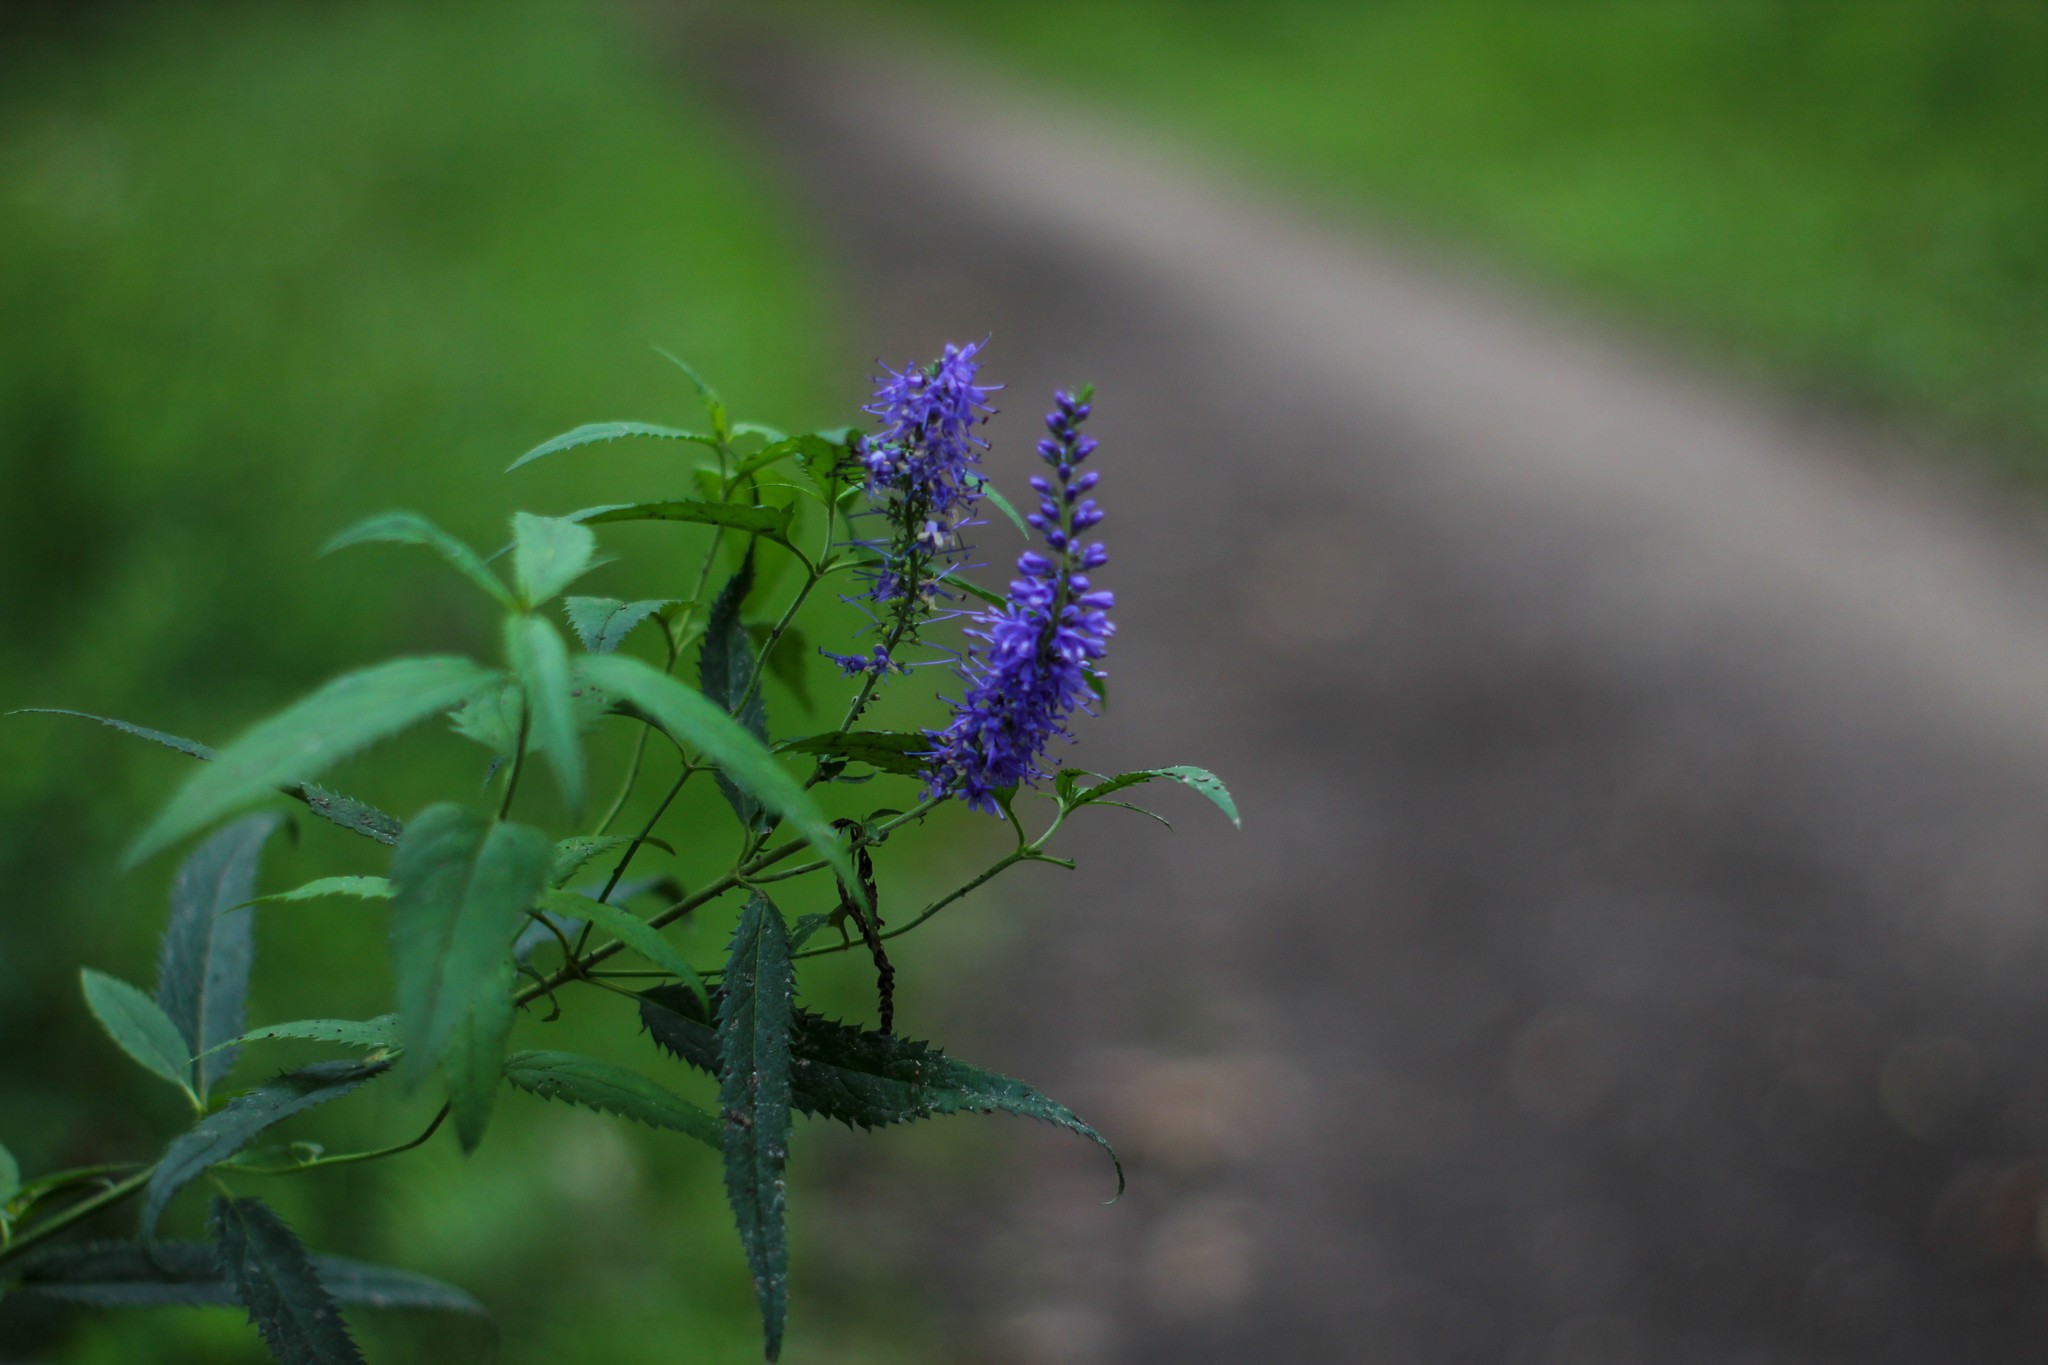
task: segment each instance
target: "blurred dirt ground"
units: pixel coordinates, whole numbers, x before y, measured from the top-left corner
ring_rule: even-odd
[[[1051,387],[1093,379],[1117,614],[1111,715],[1086,725],[1077,759],[1098,770],[1195,761],[1227,777],[1246,815],[1241,835],[1186,793],[1159,796],[1176,834],[1113,810],[1074,828],[1079,874],[1021,880],[979,909],[1027,919],[1020,945],[960,997],[958,1050],[1066,1097],[1124,1148],[1133,1191],[1105,1209],[1106,1175],[1087,1146],[1019,1124],[974,1200],[874,1235],[908,1248],[947,1319],[947,1358],[1028,1365],[1287,1360],[1559,1365],[2028,1361],[2048,1352],[2041,1218],[2048,1187],[2048,844],[2048,561],[2032,521],[1913,473],[1876,435],[1724,388],[1550,307],[1251,198],[1224,178],[926,60],[825,61],[779,43],[735,41],[716,61],[858,285],[859,342],[893,364],[991,333],[990,370],[1007,383],[993,469],[1018,486]]]

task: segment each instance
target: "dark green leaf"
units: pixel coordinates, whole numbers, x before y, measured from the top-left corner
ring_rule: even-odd
[[[504,1062],[504,1078],[516,1087],[540,1097],[576,1104],[659,1128],[681,1132],[717,1150],[721,1149],[721,1129],[717,1117],[655,1082],[625,1068],[591,1058],[560,1051],[524,1051],[512,1053]]]
[[[461,657],[400,659],[342,676],[247,732],[186,781],[170,803],[132,847],[127,858],[131,865],[273,789],[307,782],[346,757],[433,714],[450,709],[498,680],[502,676]]]
[[[614,654],[579,658],[576,665],[584,680],[613,696],[631,703],[679,742],[692,745],[810,843],[850,886],[858,881],[836,831],[798,781],[782,768],[761,742],[701,693],[630,656]]]
[[[377,900],[389,899],[392,893],[389,880],[383,877],[349,875],[321,878],[291,890],[253,898],[249,904],[292,903],[329,897],[346,897]]]
[[[788,1256],[785,1219],[784,1175],[791,1124],[790,1024],[795,981],[782,916],[772,903],[757,893],[743,910],[722,982],[719,1011],[720,1096],[727,1191],[754,1283],[770,1362],[778,1358],[786,1313]]]
[[[572,816],[581,811],[585,786],[585,764],[568,650],[555,625],[538,615],[508,616],[505,626],[507,655],[531,711],[529,743],[549,761]]]
[[[628,603],[616,598],[572,596],[564,600],[565,615],[586,649],[594,653],[609,653],[616,650],[633,629],[676,603],[677,599],[647,599]]]
[[[1162,778],[1178,782],[1200,793],[1214,804],[1236,825],[1241,826],[1238,810],[1224,783],[1212,773],[1199,767],[1179,765],[1153,769],[1128,772],[1109,778],[1085,790],[1078,787],[1079,772],[1062,773],[1055,790],[1070,809],[1102,799],[1115,792]]]
[[[151,1236],[171,1198],[211,1167],[234,1156],[256,1136],[282,1120],[342,1096],[390,1067],[386,1061],[327,1061],[287,1073],[238,1096],[173,1141],[154,1170],[145,1189],[141,1227],[144,1236]]]
[[[760,507],[710,500],[684,499],[593,507],[570,513],[568,519],[585,524],[597,524],[640,521],[673,521],[717,526],[761,536],[784,545],[788,545],[792,512],[790,508]]]
[[[619,906],[570,892],[554,891],[544,895],[542,904],[556,915],[582,920],[611,935],[656,966],[668,971],[702,995],[706,991],[695,969],[659,931]]]
[[[410,822],[393,863],[393,936],[401,1033],[413,1065],[421,1069],[439,1062],[458,1028],[466,1029],[469,1047],[486,1042],[497,1017],[492,1013],[481,1033],[471,1027],[475,1004],[487,995],[503,994],[504,974],[510,970],[512,940],[545,887],[553,845],[537,830],[514,824],[492,823],[470,808],[443,803],[429,808]]]
[[[160,955],[155,1000],[179,1030],[197,1064],[192,1080],[201,1098],[234,1064],[235,1048],[222,1046],[242,1032],[253,953],[253,912],[248,906],[255,884],[262,847],[283,819],[275,813],[264,813],[243,818],[221,830],[192,853],[180,867],[172,887],[171,912]]]
[[[569,519],[545,517],[519,512],[513,517],[514,575],[521,599],[529,609],[551,599],[591,567],[597,541],[587,527]]]
[[[107,1033],[136,1063],[191,1093],[192,1054],[176,1024],[153,999],[129,983],[88,968],[81,971],[81,980],[88,1007]]]
[[[362,1357],[306,1249],[287,1225],[262,1200],[218,1197],[213,1202],[210,1223],[222,1271],[275,1358],[283,1365],[362,1365]]]
[[[399,1040],[396,1015],[382,1015],[370,1020],[312,1019],[285,1022],[249,1030],[232,1041],[237,1045],[270,1040],[295,1040],[329,1042],[375,1049],[396,1047]]]
[[[730,714],[748,688],[754,673],[754,655],[740,614],[754,581],[754,551],[750,543],[739,568],[715,599],[707,622],[699,659],[700,687],[706,697]],[[745,828],[757,831],[766,825],[761,803],[723,772],[717,774],[719,788]],[[735,718],[756,740],[766,741],[765,699],[757,686]]]
[[[83,1305],[101,1307],[233,1306],[240,1301],[225,1277],[215,1245],[189,1242],[99,1242],[72,1245],[39,1252],[24,1267],[17,1287],[43,1296]],[[379,1308],[440,1310],[487,1316],[485,1309],[467,1292],[424,1275],[338,1256],[314,1255],[312,1261],[331,1296],[341,1304]]]
[[[4,1145],[0,1145],[0,1208],[1,1210],[20,1188],[20,1172],[17,1160]]]
[[[934,742],[928,734],[921,732],[841,731],[787,742],[783,747],[787,751],[844,758],[865,763],[886,772],[907,775],[920,775],[926,762],[918,756],[931,750]]]
[[[645,437],[667,440],[681,440],[713,448],[717,447],[718,441],[714,436],[678,429],[637,422],[602,422],[587,424],[542,443],[527,452],[508,466],[507,472],[561,451],[632,437]]]
[[[455,1312],[481,1317],[489,1317],[483,1305],[461,1288],[418,1273],[338,1256],[315,1255],[313,1259],[323,1283],[337,1301],[351,1306]]]
[[[376,542],[422,545],[434,550],[460,572],[502,605],[513,606],[512,595],[479,555],[470,546],[441,529],[419,514],[401,509],[372,516],[334,536],[321,550],[323,555],[354,545]]]
[[[459,1142],[465,1153],[479,1146],[496,1102],[500,1074],[514,1018],[513,989],[516,983],[516,967],[508,950],[452,1030],[442,1055],[442,1070]]]
[[[808,675],[816,657],[809,647],[804,633],[800,627],[790,626],[785,628],[776,648],[766,658],[767,672],[790,690],[805,713],[811,713],[814,706],[808,683]],[[757,655],[767,644],[767,635],[771,627],[760,625],[749,628]]]

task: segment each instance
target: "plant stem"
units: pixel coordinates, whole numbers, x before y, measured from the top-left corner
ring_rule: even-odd
[[[86,1199],[72,1205],[15,1236],[5,1248],[0,1248],[0,1262],[8,1259],[64,1229],[101,1210],[125,1199],[144,1187],[156,1168],[152,1165]]]
[[[522,692],[521,701],[522,713],[514,757],[496,818],[502,822],[508,817],[521,776],[528,747],[530,724],[530,706]]]

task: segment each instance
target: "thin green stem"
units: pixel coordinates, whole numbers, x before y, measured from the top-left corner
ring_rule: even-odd
[[[124,1200],[144,1187],[155,1170],[153,1164],[85,1199],[72,1205],[16,1235],[6,1247],[0,1249],[0,1262],[8,1259],[101,1210]]]
[[[422,1146],[433,1137],[450,1115],[451,1107],[444,1105],[419,1135],[402,1143],[376,1150],[319,1157],[288,1167],[269,1168],[247,1167],[223,1162],[222,1168],[256,1175],[288,1175],[325,1167],[355,1164],[397,1155]]]
[[[530,708],[523,694],[521,700],[522,712],[514,756],[496,818],[501,822],[508,817],[522,774],[528,747],[530,728]]]

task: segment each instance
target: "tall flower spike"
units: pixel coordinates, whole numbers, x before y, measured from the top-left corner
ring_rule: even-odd
[[[1089,677],[1115,629],[1106,612],[1115,604],[1111,592],[1094,589],[1086,573],[1108,561],[1104,546],[1077,538],[1104,518],[1090,493],[1100,475],[1076,472],[1097,445],[1078,430],[1091,411],[1086,389],[1080,396],[1060,391],[1037,450],[1053,472],[1030,481],[1040,496],[1039,508],[1027,520],[1038,531],[1051,555],[1028,549],[1021,557],[1004,606],[977,613],[968,634],[986,646],[971,651],[961,673],[968,686],[945,730],[930,732],[934,746],[927,756],[927,796],[956,793],[973,809],[999,814],[995,793],[1049,776],[1042,760],[1053,736],[1067,737],[1066,720],[1076,709],[1087,710]]]
[[[980,342],[957,347],[949,342],[939,360],[925,367],[907,366],[901,371],[886,370],[865,411],[881,421],[883,429],[867,442],[864,458],[870,497],[897,501],[942,529],[979,499],[978,483],[970,473],[987,443],[972,433],[992,412],[987,400],[997,387],[977,384]]]

